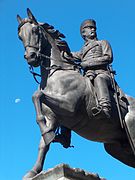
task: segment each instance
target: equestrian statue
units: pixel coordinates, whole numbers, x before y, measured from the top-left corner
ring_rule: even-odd
[[[24,56],[28,64],[35,79],[37,74],[33,71],[34,67],[40,67],[41,81],[37,90],[32,97],[36,112],[36,120],[41,132],[41,140],[40,142],[37,160],[33,167],[24,177],[25,180],[33,177],[42,171],[45,158],[51,143],[56,142],[61,144],[66,148],[71,147],[71,131],[73,131],[84,138],[92,141],[104,143],[105,150],[112,156],[118,160],[131,167],[135,168],[135,99],[123,93],[114,79],[115,70],[114,72],[110,64],[113,62],[113,55],[111,47],[108,41],[104,40],[98,40],[96,32],[96,21],[92,19],[88,19],[82,22],[80,29],[81,35],[85,43],[81,50],[77,52],[71,52],[63,34],[47,23],[39,23],[29,9],[27,9],[28,18],[23,19],[17,14],[17,19],[19,23],[18,30],[18,35],[24,46],[25,50]]]

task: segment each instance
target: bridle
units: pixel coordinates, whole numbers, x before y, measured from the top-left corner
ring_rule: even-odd
[[[26,43],[24,47],[25,47],[26,50],[27,47],[31,47],[39,50],[36,52],[37,58],[44,57],[45,58],[52,59],[50,57],[43,54],[42,51],[41,47],[42,43],[42,39],[43,35],[42,30],[45,34],[45,31],[43,27],[38,24],[36,24],[31,20],[29,19],[25,19],[22,21],[23,22],[19,24],[18,31],[18,35],[21,28],[24,24],[29,22],[30,23],[32,24],[33,22],[36,26],[37,25],[37,26],[39,30],[38,33],[39,31],[39,40],[38,47],[36,46],[31,45],[30,42]],[[23,40],[20,38],[20,37],[19,35],[19,39]],[[44,36],[45,38],[45,35]]]

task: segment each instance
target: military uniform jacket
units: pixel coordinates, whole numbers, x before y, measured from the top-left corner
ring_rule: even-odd
[[[92,70],[96,71],[96,73],[98,73],[102,72],[102,73],[107,70],[107,68],[108,64],[112,63],[113,59],[113,56],[111,47],[109,43],[105,40],[94,40],[91,42],[86,42],[80,51],[72,53],[74,58],[76,59],[80,59],[81,61],[86,63],[87,67],[86,69],[87,71]]]

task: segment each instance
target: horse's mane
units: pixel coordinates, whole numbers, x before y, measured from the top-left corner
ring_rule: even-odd
[[[57,39],[65,38],[65,35],[58,30],[54,29],[54,26],[47,24],[49,23],[45,23],[43,24],[42,25],[42,26],[45,30],[47,32],[51,35],[52,38]]]
[[[67,52],[70,52],[70,50],[66,41],[61,38],[65,38],[65,35],[58,30],[55,29],[54,26],[51,25],[47,23],[43,23],[45,24],[42,24],[42,26],[47,33],[55,40],[56,44],[60,50],[63,50]]]

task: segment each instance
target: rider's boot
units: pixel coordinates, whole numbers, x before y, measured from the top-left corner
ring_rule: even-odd
[[[94,115],[97,118],[102,118],[100,119],[105,118],[110,119],[111,117],[111,102],[109,88],[110,83],[110,79],[108,75],[104,73],[100,73],[102,74],[98,74],[94,80],[94,84],[96,95],[96,99],[97,97],[98,104],[97,106],[92,108],[93,117]]]

